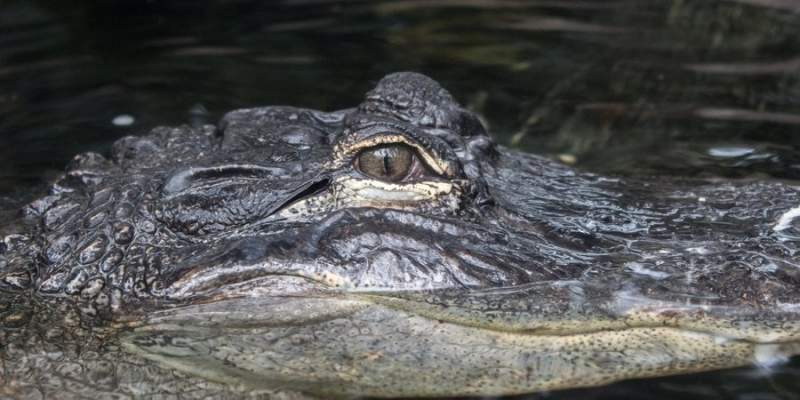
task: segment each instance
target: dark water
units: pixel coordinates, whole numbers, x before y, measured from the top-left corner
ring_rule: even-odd
[[[449,0],[445,1],[366,1],[288,0],[277,3],[235,0],[169,2],[153,0],[100,2],[0,1],[0,197],[17,198],[21,189],[41,184],[79,151],[106,152],[115,139],[128,134],[143,134],[156,125],[172,125],[198,120],[213,121],[230,109],[262,105],[285,104],[327,110],[353,107],[380,77],[392,71],[411,70],[430,74],[479,115],[501,143],[573,162],[577,168],[611,174],[779,179],[796,185],[800,179],[800,0],[540,1]],[[605,388],[533,396],[541,399],[626,398],[767,399],[800,397],[800,361],[770,369],[749,369],[624,383]]]

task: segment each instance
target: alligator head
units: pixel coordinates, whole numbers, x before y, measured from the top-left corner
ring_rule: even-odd
[[[10,225],[0,256],[4,318],[15,323],[3,335],[3,374],[17,395],[29,387],[47,393],[35,365],[79,365],[84,376],[90,368],[83,351],[65,351],[74,338],[91,338],[86,345],[109,361],[123,360],[137,367],[106,374],[116,379],[108,392],[148,383],[151,395],[181,372],[195,381],[238,390],[288,390],[323,396],[375,396],[380,397],[498,395],[604,384],[625,378],[655,376],[773,362],[800,352],[800,262],[798,258],[800,198],[797,189],[777,184],[618,179],[577,172],[542,158],[497,147],[478,120],[432,79],[410,72],[386,76],[357,108],[328,113],[289,107],[247,109],[228,113],[217,128],[158,128],[146,137],[126,137],[115,144],[111,161],[92,153],[76,157],[47,196],[26,207],[20,220]],[[57,340],[31,342],[76,319],[81,333],[58,331]],[[161,369],[145,374],[140,371],[153,363]],[[47,359],[56,348],[62,358]]]

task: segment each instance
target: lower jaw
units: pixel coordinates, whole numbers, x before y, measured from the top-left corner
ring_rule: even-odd
[[[175,369],[211,380],[260,389],[287,389],[327,396],[356,397],[468,396],[521,394],[547,390],[601,385],[624,379],[669,375],[780,361],[800,352],[800,343],[759,343],[721,338],[717,335],[672,327],[648,327],[608,330],[567,335],[538,335],[482,329],[436,319],[378,304],[356,296],[310,297],[241,298],[189,307],[181,312],[167,313],[150,318],[148,324],[122,336],[125,350],[156,362],[164,368]]]

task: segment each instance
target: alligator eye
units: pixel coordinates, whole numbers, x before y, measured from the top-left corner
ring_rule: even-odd
[[[396,182],[401,180],[408,175],[413,163],[413,153],[407,146],[401,145],[394,144],[375,147],[363,151],[359,154],[357,167],[361,172],[370,177],[390,182]]]

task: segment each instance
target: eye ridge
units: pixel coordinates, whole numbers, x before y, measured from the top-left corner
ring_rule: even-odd
[[[420,164],[416,151],[405,144],[401,143],[390,143],[368,148],[363,150],[357,155],[355,165],[357,170],[368,177],[388,182],[399,182],[410,177],[423,168]]]

